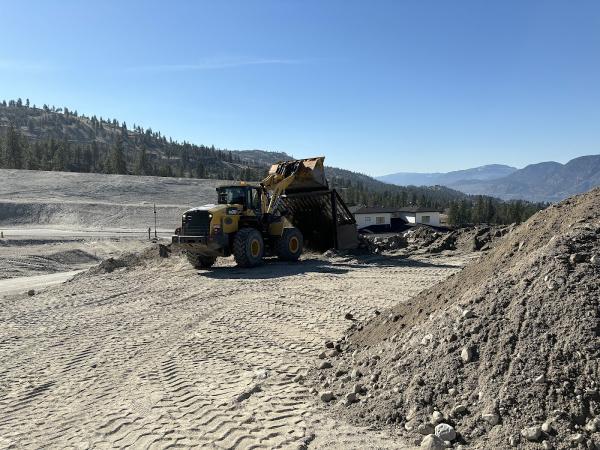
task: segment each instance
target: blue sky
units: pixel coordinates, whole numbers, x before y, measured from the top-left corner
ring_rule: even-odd
[[[579,155],[600,153],[600,1],[430,1],[426,0],[364,1],[101,1],[0,1],[0,98],[28,98],[39,106],[46,103],[150,127],[176,139],[228,148],[285,151],[299,158],[324,154],[329,164],[375,175],[401,171],[447,171],[491,163],[507,163],[518,167],[545,160],[566,161]]]

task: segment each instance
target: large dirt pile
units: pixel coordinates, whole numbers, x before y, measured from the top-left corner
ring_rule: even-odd
[[[375,318],[365,325],[355,324],[353,332],[337,345],[339,350],[326,352],[315,377],[322,400],[354,422],[388,424],[426,448],[442,448],[443,443],[457,447],[491,449],[516,448],[600,448],[600,188],[586,194],[571,198],[540,212],[506,236],[487,255],[437,286]]]

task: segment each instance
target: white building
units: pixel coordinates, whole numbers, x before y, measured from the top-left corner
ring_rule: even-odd
[[[440,211],[431,208],[411,207],[406,207],[398,210],[399,215],[406,220],[407,223],[412,224],[424,224],[432,226],[440,226]]]
[[[433,226],[440,226],[440,211],[430,208],[411,207],[399,208],[363,207],[351,207],[350,210],[354,215],[359,230],[368,227],[373,231],[383,231],[392,230],[399,226],[410,224],[425,224]]]
[[[392,216],[398,210],[394,209],[375,207],[360,207],[358,208],[350,208],[350,210],[354,215],[358,229],[369,227],[376,225],[375,229],[390,229]]]

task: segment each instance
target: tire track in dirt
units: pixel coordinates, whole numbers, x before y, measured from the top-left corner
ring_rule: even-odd
[[[299,448],[306,442],[318,448],[362,448],[370,446],[400,448],[386,435],[331,421],[303,384],[293,379],[315,365],[324,340],[340,338],[351,323],[343,318],[348,311],[360,320],[413,295],[457,270],[463,260],[440,257],[428,262],[394,261],[386,265],[338,260],[309,259],[301,264],[268,263],[263,267],[247,270],[236,269],[227,259],[212,271],[197,273],[179,258],[150,263],[144,268],[120,269],[110,274],[82,277],[31,298],[6,298],[0,311],[0,402],[0,437],[18,447],[107,447],[157,448],[203,446],[214,448]]]

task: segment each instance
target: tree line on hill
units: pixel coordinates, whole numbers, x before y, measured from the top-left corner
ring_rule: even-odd
[[[41,108],[30,106],[28,101],[19,100],[0,103],[0,125],[5,129],[0,163],[1,167],[35,170],[66,171],[180,177],[260,180],[265,173],[265,168],[254,166],[240,159],[236,152],[186,142],[180,143],[167,138],[158,132],[135,125],[130,130],[126,123],[94,116],[88,117],[66,108],[58,108],[45,105]]]
[[[18,99],[0,102],[0,168],[121,174],[259,181],[266,175],[269,164],[242,157],[244,153],[172,140],[155,131],[134,124],[130,130],[125,122],[94,116],[89,117],[68,109],[45,105],[40,108]],[[327,167],[331,187],[337,189],[346,203],[391,207],[416,206],[447,210],[450,223],[457,225],[472,223],[509,223],[522,221],[546,205],[523,202],[505,202],[489,197],[471,196],[440,186],[396,186],[383,183],[365,175],[341,169]]]
[[[476,195],[478,196],[469,196],[463,199],[456,201],[451,201],[447,209],[448,217],[448,223],[452,225],[487,224],[505,224],[520,223],[526,220],[538,211],[548,206],[548,203],[535,203],[519,200],[504,201],[486,196]]]

